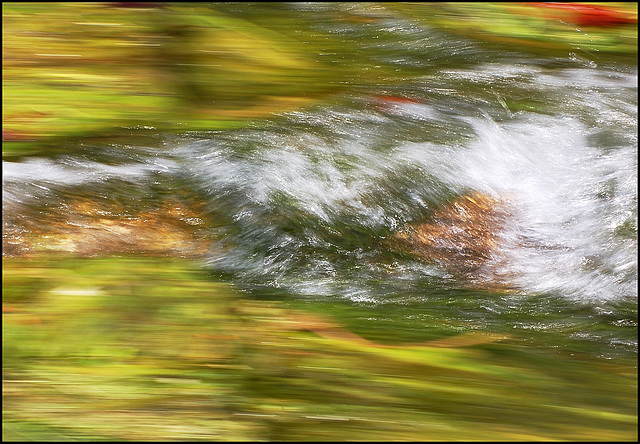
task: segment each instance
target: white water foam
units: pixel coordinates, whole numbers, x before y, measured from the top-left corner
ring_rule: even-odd
[[[238,274],[240,279],[257,279],[301,293],[340,294],[362,301],[370,297],[368,279],[376,282],[371,285],[404,288],[422,277],[446,278],[446,272],[418,262],[377,263],[376,253],[383,249],[376,230],[392,232],[415,220],[451,194],[477,190],[508,202],[514,215],[503,235],[503,245],[491,271],[495,280],[506,281],[528,292],[552,293],[587,302],[637,296],[637,109],[632,106],[637,94],[637,75],[582,69],[548,72],[527,67],[515,67],[506,73],[486,68],[477,82],[519,80],[528,87],[556,95],[565,107],[555,115],[511,111],[503,121],[487,116],[448,112],[442,103],[394,103],[393,109],[381,112],[359,107],[293,113],[275,126],[234,132],[207,140],[183,142],[165,156],[146,162],[115,166],[87,161],[35,159],[3,163],[3,208],[49,186],[71,186],[117,178],[142,182],[156,170],[183,175],[198,184],[212,201],[212,209],[230,217],[233,225],[211,258],[211,264]],[[452,143],[410,142],[396,129],[404,125],[420,140],[431,140],[428,131],[435,127],[452,136]],[[446,88],[474,74],[462,70],[445,72],[448,80],[439,86]],[[603,134],[612,134],[613,143],[598,145]],[[351,235],[354,239],[351,243],[340,240]]]
[[[52,187],[65,186],[74,186],[106,181],[112,179],[117,179],[135,182],[143,179],[153,172],[165,172],[175,169],[175,162],[169,159],[156,158],[149,162],[112,165],[87,160],[33,158],[17,162],[3,161],[2,169],[3,193],[3,208],[7,208],[16,203],[23,203],[34,198],[38,198],[45,193]]]
[[[404,146],[400,151],[405,158],[431,164],[431,173],[458,189],[473,189],[507,200],[515,215],[504,235],[505,244],[501,252],[499,275],[527,291],[560,293],[572,298],[588,301],[608,300],[626,296],[637,296],[637,239],[616,235],[625,225],[637,231],[637,154],[633,145],[606,152],[589,145],[590,129],[576,119],[531,115],[519,121],[498,124],[488,119],[483,120],[469,119],[478,135],[477,140],[461,150],[421,145]]]
[[[599,301],[637,295],[637,239],[617,235],[625,226],[637,230],[637,158],[634,144],[604,151],[590,142],[594,130],[576,118],[527,114],[499,123],[487,117],[463,118],[477,135],[472,142],[457,146],[428,143],[402,143],[388,150],[380,150],[374,142],[381,137],[378,117],[367,123],[366,114],[355,110],[351,115],[340,112],[342,125],[336,124],[336,115],[315,115],[314,120],[331,126],[332,137],[321,137],[310,132],[281,133],[265,131],[249,137],[259,145],[253,153],[238,157],[208,141],[199,146],[205,151],[191,167],[189,174],[207,185],[210,193],[217,195],[235,194],[234,220],[241,225],[247,245],[266,244],[264,255],[228,250],[212,262],[242,268],[244,277],[268,276],[274,286],[284,285],[300,293],[338,293],[361,300],[367,299],[367,291],[357,279],[347,284],[336,270],[342,267],[319,253],[307,271],[294,268],[303,248],[326,246],[328,240],[311,226],[300,234],[284,232],[266,222],[300,213],[311,215],[329,227],[350,214],[353,226],[398,228],[420,207],[429,207],[428,198],[440,192],[439,183],[452,192],[481,191],[508,202],[514,216],[503,236],[505,242],[493,270],[495,280],[506,280],[528,292],[556,293],[583,301]],[[388,279],[405,283],[406,274],[440,274],[431,267],[401,264],[381,272]],[[361,269],[376,268],[367,255],[353,250],[352,257],[362,256]],[[288,199],[285,205],[276,197],[284,195]]]

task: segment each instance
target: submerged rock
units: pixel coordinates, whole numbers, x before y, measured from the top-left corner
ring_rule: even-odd
[[[415,255],[426,261],[438,264],[454,275],[462,276],[475,281],[482,280],[481,275],[484,267],[494,258],[500,243],[500,233],[503,228],[509,213],[504,202],[487,194],[473,192],[464,195],[436,210],[428,221],[410,225],[394,235],[393,241],[403,250]]]
[[[121,205],[83,198],[79,198],[53,209],[49,209],[45,215],[26,212],[20,217],[9,218],[6,214],[3,229],[3,257],[28,256],[33,253],[44,252],[61,252],[74,254],[80,256],[100,256],[104,255],[138,253],[153,255],[190,257],[202,255],[207,252],[209,244],[204,228],[204,222],[187,202],[169,198],[152,208],[141,210],[127,210]]]

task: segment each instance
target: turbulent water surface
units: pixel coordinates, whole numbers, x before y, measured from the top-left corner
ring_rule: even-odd
[[[168,193],[180,186],[204,202],[207,215],[218,222],[208,229],[215,240],[202,263],[249,291],[281,291],[302,297],[334,297],[375,304],[411,304],[441,311],[453,319],[544,329],[571,322],[574,310],[608,318],[610,331],[584,331],[576,333],[634,353],[638,343],[627,327],[637,325],[637,69],[630,65],[598,62],[582,57],[543,57],[491,49],[466,40],[455,40],[409,22],[393,19],[359,31],[355,23],[328,30],[353,37],[357,33],[378,33],[382,38],[356,40],[371,62],[423,70],[425,74],[378,88],[357,86],[330,103],[282,115],[243,129],[162,137],[162,148],[117,143],[77,150],[75,154],[3,163],[3,205],[6,227],[12,216],[67,189],[98,195],[117,188],[125,200],[132,188],[158,187]],[[504,224],[495,228],[499,241],[492,254],[472,276],[461,276],[447,263],[425,260],[396,247],[393,236],[407,227],[429,219],[434,211],[472,192],[500,201],[506,209]],[[564,320],[545,314],[566,312]]]

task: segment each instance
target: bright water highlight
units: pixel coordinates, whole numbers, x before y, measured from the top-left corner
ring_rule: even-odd
[[[354,106],[294,114],[271,126],[184,144],[177,150],[178,157],[194,159],[185,163],[191,177],[210,197],[213,210],[233,214],[233,225],[218,252],[214,252],[210,265],[241,275],[241,281],[259,279],[303,293],[343,294],[354,298],[370,297],[389,284],[406,290],[407,283],[425,277],[447,278],[447,272],[427,265],[395,258],[384,262],[382,240],[403,225],[419,219],[450,196],[474,190],[508,201],[512,214],[502,235],[504,242],[485,279],[508,282],[527,292],[557,294],[586,303],[637,296],[637,140],[633,131],[638,112],[633,108],[635,75],[582,73],[571,69],[553,73],[524,70],[531,84],[566,91],[576,90],[564,113],[551,115],[521,112],[493,117],[482,111],[468,117],[453,107],[445,108],[423,103],[392,103],[386,111],[358,109]],[[464,71],[456,74],[489,83],[521,72],[482,71],[482,77]],[[436,130],[457,142],[448,144],[424,141]],[[402,132],[407,130],[414,141],[403,140]],[[573,79],[582,74],[578,89]]]
[[[503,200],[509,207],[508,225],[500,231],[501,246],[478,277],[482,281],[512,287],[527,293],[553,294],[588,303],[637,297],[637,107],[637,74],[587,69],[547,69],[533,66],[487,67],[476,70],[445,70],[413,86],[410,102],[365,96],[344,98],[342,105],[292,113],[251,129],[207,134],[166,142],[170,154],[161,154],[151,149],[129,147],[118,164],[109,165],[91,160],[66,158],[3,162],[3,197],[5,208],[45,194],[50,188],[83,185],[94,187],[114,179],[138,183],[169,175],[185,181],[208,201],[207,207],[214,217],[227,218],[216,230],[217,240],[206,263],[212,268],[233,274],[241,285],[275,287],[301,294],[340,295],[357,300],[374,300],[403,291],[417,291],[436,282],[462,286],[446,269],[390,251],[386,240],[405,225],[422,220],[453,196],[475,191]],[[477,110],[469,110],[469,102],[442,99],[442,90],[433,91],[433,83],[445,86],[445,94],[454,97],[456,82],[480,83],[490,90],[498,82],[516,82],[519,89],[548,95],[556,112],[511,111],[497,92],[493,103],[479,100]]]

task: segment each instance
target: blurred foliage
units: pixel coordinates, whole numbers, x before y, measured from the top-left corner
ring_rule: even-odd
[[[142,6],[128,7],[112,3],[10,3],[3,3],[3,140],[24,142],[43,138],[112,130],[117,127],[154,127],[171,130],[214,129],[228,128],[248,119],[264,117],[273,113],[298,107],[336,90],[336,73],[321,65],[305,45],[282,34],[218,11],[223,5],[195,3],[150,3]],[[3,149],[25,149],[25,143]]]
[[[406,66],[401,69],[394,63],[374,59],[355,40],[379,41],[378,53],[384,53],[385,36],[375,31],[374,24],[393,17],[404,17],[450,32],[490,41],[506,42],[521,48],[574,51],[574,57],[592,59],[595,53],[637,56],[637,25],[631,24],[578,28],[571,22],[572,12],[512,3],[376,3],[338,4],[335,8],[308,13],[287,5],[275,3],[214,3],[4,2],[3,7],[3,153],[39,151],[50,141],[93,134],[115,134],[125,128],[179,131],[224,129],[328,99],[349,87],[374,87],[424,74],[423,68]],[[338,24],[358,24],[361,33],[357,39],[316,21],[321,17]],[[621,17],[638,20],[636,3],[605,3]],[[309,7],[323,9],[321,3]]]
[[[442,330],[432,340],[398,342],[394,329],[410,327],[392,311],[382,310],[389,323],[368,321],[372,308],[338,301],[331,304],[334,316],[326,313],[322,303],[283,297],[257,298],[213,279],[183,260],[118,258],[82,259],[55,256],[33,260],[3,260],[3,440],[276,440],[333,441],[356,440],[523,440],[635,440],[637,436],[637,373],[634,365],[522,346],[519,340],[502,334],[457,335]],[[416,320],[415,331],[425,331],[424,322]],[[431,319],[433,327],[447,322],[443,319]],[[375,325],[376,334],[368,334],[366,325]],[[389,339],[383,345],[376,337]]]
[[[575,2],[571,3],[535,2],[434,2],[424,3],[398,2],[388,6],[410,16],[418,18],[433,26],[482,40],[517,46],[542,51],[547,55],[559,50],[564,51],[571,50],[594,57],[594,53],[614,54],[617,59],[626,55],[637,58],[637,2]]]

